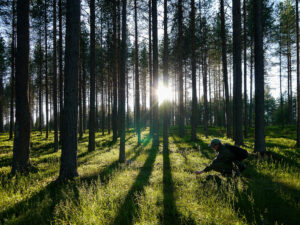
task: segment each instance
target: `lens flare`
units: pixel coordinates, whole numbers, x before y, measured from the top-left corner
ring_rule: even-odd
[[[172,98],[172,93],[171,88],[166,86],[162,83],[160,82],[158,86],[157,92],[158,100],[159,105],[160,105],[165,102],[168,101],[170,101]]]

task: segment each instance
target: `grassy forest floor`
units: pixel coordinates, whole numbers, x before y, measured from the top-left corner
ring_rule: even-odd
[[[246,160],[247,167],[240,177],[233,179],[220,176],[221,184],[211,181],[205,181],[207,176],[214,173],[204,174],[197,177],[192,171],[202,169],[214,158],[215,153],[207,147],[211,139],[217,137],[228,143],[233,143],[224,137],[225,131],[219,128],[211,128],[209,138],[205,138],[201,129],[198,134],[199,141],[190,143],[189,136],[179,138],[175,129],[170,131],[168,152],[162,152],[162,145],[157,149],[151,149],[152,139],[148,136],[149,130],[142,131],[142,145],[137,147],[137,136],[132,132],[128,132],[126,138],[126,156],[128,160],[126,164],[118,164],[119,142],[111,143],[111,135],[96,134],[96,152],[87,152],[88,146],[88,138],[87,134],[79,141],[78,158],[78,169],[80,176],[64,185],[54,182],[58,176],[59,170],[60,152],[53,152],[53,135],[47,140],[37,132],[32,132],[31,161],[39,170],[26,176],[9,177],[10,167],[12,160],[12,141],[8,141],[8,134],[0,134],[0,224],[168,224],[172,225],[181,224],[299,224],[300,206],[300,149],[294,149],[296,134],[295,127],[282,128],[268,127],[266,133],[267,150],[272,152],[273,159],[269,160],[256,159],[253,155]],[[254,142],[252,130],[249,137],[245,142],[248,151],[253,152]]]

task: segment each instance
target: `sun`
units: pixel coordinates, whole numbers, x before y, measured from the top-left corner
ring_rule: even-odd
[[[172,93],[171,88],[166,86],[161,82],[160,81],[158,87],[157,91],[158,101],[159,105],[160,105],[166,101],[170,101],[172,98]]]

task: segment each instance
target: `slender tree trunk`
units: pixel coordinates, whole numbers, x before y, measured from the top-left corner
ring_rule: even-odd
[[[79,51],[79,60],[78,79],[78,95],[79,103],[78,101],[79,107],[79,138],[81,139],[83,136],[83,121],[82,104],[82,72],[82,66],[81,59],[82,57]]]
[[[299,17],[298,4],[298,0],[296,0],[296,39],[297,63],[297,141],[296,146],[299,147],[300,147],[300,79],[299,62]]]
[[[233,0],[232,4],[233,24],[233,75],[234,79],[233,86],[234,93],[233,94],[233,113],[234,135],[234,140],[236,145],[243,145],[243,129],[242,124],[243,126],[242,115],[242,88],[241,53],[241,11],[240,0]]]
[[[222,0],[220,1],[221,21],[221,29],[222,49],[222,60],[223,76],[223,80],[225,88],[225,97],[226,105],[225,103],[226,119],[226,125],[227,137],[230,138],[231,138],[232,134],[231,129],[231,120],[230,101],[229,96],[228,79],[227,62],[227,58],[226,53],[227,55],[227,49],[226,42],[227,42],[226,38],[225,21],[224,4],[224,0]]]
[[[149,87],[150,94],[149,92],[150,101],[149,99],[150,104],[149,115],[150,133],[152,136],[153,134],[153,93],[152,89],[153,85],[153,79],[152,54],[152,40],[151,36],[152,28],[152,5],[151,1],[153,0],[149,0],[149,21],[149,26],[148,30],[149,34],[149,83],[150,89]]]
[[[56,31],[56,0],[53,0],[53,114],[54,118],[53,122],[54,124],[54,151],[58,151],[58,124],[57,105],[57,58]]]
[[[246,1],[248,0],[243,0],[243,35],[244,41],[243,39],[244,49],[244,60],[243,58],[244,64],[244,137],[247,138],[248,134],[247,128],[248,124],[247,105],[247,42],[246,23]]]
[[[60,170],[59,179],[64,180],[71,179],[78,176],[77,167],[77,127],[78,105],[78,65],[80,37],[80,0],[67,0],[67,4],[66,7],[67,11],[66,16],[66,49],[65,53],[64,92],[64,101],[62,135],[62,150]]]
[[[17,41],[16,64],[16,101],[15,99],[16,107],[16,120],[13,153],[12,169],[11,172],[14,176],[18,172],[23,173],[29,171],[31,165],[30,164],[30,119],[29,98],[28,94],[29,74],[29,9],[30,1],[28,0],[17,0]]]
[[[253,109],[253,93],[252,95],[253,91],[253,45],[252,36],[251,39],[251,48],[250,65],[250,99],[249,116],[249,127],[252,127]]]
[[[4,100],[3,91],[3,77],[5,68],[3,64],[1,65],[0,66],[0,132],[1,134],[4,130],[3,110],[3,98]],[[3,59],[0,59],[0,60],[3,60],[4,50],[5,47],[3,38],[1,36],[0,38],[0,57]],[[0,62],[2,63],[4,61]]]
[[[102,67],[101,69],[101,87],[101,125],[102,135],[104,135],[105,123],[105,110],[104,93],[104,73]],[[103,45],[103,12],[101,12],[100,27],[100,48],[102,51]],[[102,61],[102,56],[101,59]]]
[[[203,63],[202,61],[203,69],[203,82],[204,106],[204,124],[205,136],[208,137],[208,108],[207,91],[207,50],[204,50],[203,55]]]
[[[90,103],[89,124],[89,138],[88,151],[94,151],[95,149],[95,0],[91,0],[90,3]]]
[[[264,58],[263,53],[263,38],[262,15],[262,4],[260,0],[254,0],[254,41],[255,47],[254,45],[255,63],[255,144],[254,151],[259,153],[265,152],[265,143],[264,122],[264,66],[263,62]]]
[[[126,27],[127,9],[127,0],[122,0],[122,32],[121,53],[121,59],[120,82],[121,93],[120,104],[121,109],[120,110],[120,118],[120,132],[121,130],[120,137],[120,147],[119,162],[123,163],[126,160],[125,155],[125,87],[126,69],[127,49],[127,36],[126,32],[127,26]]]
[[[168,39],[168,7],[167,9],[168,3],[167,5],[168,1],[166,0],[164,0],[164,42],[163,61],[163,77],[164,85],[167,89],[168,85]],[[164,109],[163,129],[163,147],[164,151],[167,151],[168,149],[168,134],[169,116],[169,112],[168,108],[170,103],[167,100],[166,102],[165,100],[163,109]]]
[[[141,143],[141,139],[140,122],[140,91],[139,79],[140,81],[139,74],[139,52],[138,37],[138,33],[137,14],[137,0],[134,0],[134,11],[135,29],[135,103],[136,117],[135,122],[136,120],[136,130],[138,138],[138,145],[142,144]]]
[[[86,77],[87,79],[85,57],[83,57],[81,58],[82,68],[82,99],[83,121],[83,133],[85,133],[87,125],[86,118],[87,118],[87,114],[86,99],[87,95],[86,94]]]
[[[14,123],[14,103],[15,85],[15,0],[13,0],[12,3],[12,33],[11,52],[11,89],[10,108],[10,122],[9,139],[10,141],[13,137]]]
[[[59,39],[59,106],[60,108],[59,113],[60,111],[59,122],[60,135],[59,139],[61,144],[61,134],[62,120],[61,120],[63,108],[63,61],[62,63],[63,57],[62,59],[63,53],[63,49],[62,42],[63,44],[62,26],[62,0],[59,0]]]
[[[126,121],[127,125],[127,131],[129,131],[130,123],[130,119],[129,115],[130,111],[129,106],[129,96],[128,98],[129,94],[129,80],[127,75],[126,77],[126,99],[127,111],[127,115],[126,113],[127,117],[126,119],[127,123]]]
[[[197,133],[196,135],[197,129],[197,103],[196,76],[196,66],[195,47],[195,1],[193,0],[191,0],[191,22],[192,48],[191,60],[192,72],[192,117],[191,124],[192,128],[191,133],[191,138],[194,142],[197,138]]]
[[[43,119],[42,114],[43,116],[42,109],[42,67],[43,63],[42,48],[41,32],[43,32],[40,29],[39,34],[39,68],[38,75],[39,91],[38,95],[39,107],[39,129],[41,136],[42,134],[42,127]]]
[[[47,0],[45,0],[44,4],[45,4],[44,14],[45,30],[45,89],[46,113],[46,139],[48,139],[49,125],[49,103],[48,99],[49,95],[48,86],[48,53],[47,36]]]
[[[117,85],[118,87],[117,78],[118,73],[117,66],[117,59],[118,61],[117,54],[117,30],[116,11],[116,0],[113,0],[113,57],[113,102],[112,121],[113,136],[113,140],[114,142],[117,141],[118,135],[118,123],[117,125],[118,117],[118,112],[117,105],[118,107],[117,90]]]
[[[179,83],[179,136],[182,137],[184,136],[184,114],[183,93],[183,78],[182,63],[183,43],[183,37],[182,22],[183,18],[182,7],[182,0],[178,0],[178,63]]]
[[[153,89],[157,91],[158,85],[158,39],[157,18],[157,0],[152,0],[152,16],[153,46]],[[153,94],[153,140],[152,144],[154,148],[159,146],[159,130],[158,103],[158,99],[157,92],[154,91],[152,94]]]

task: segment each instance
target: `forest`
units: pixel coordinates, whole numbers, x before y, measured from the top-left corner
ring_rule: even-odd
[[[189,225],[204,224],[299,224],[300,206],[300,73],[299,50],[299,19],[298,0],[0,0],[0,224],[103,224],[118,225],[141,224]]]

